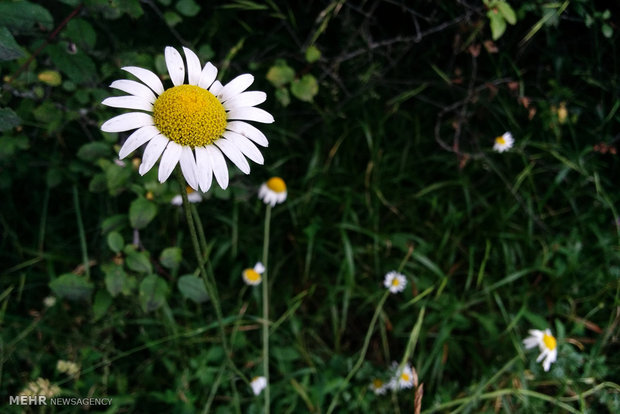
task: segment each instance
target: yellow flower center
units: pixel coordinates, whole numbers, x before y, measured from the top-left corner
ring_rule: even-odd
[[[383,385],[383,381],[379,379],[374,379],[373,382],[373,387],[376,389],[378,389],[382,387]]]
[[[495,141],[496,143],[501,145],[505,145],[506,143],[505,138],[504,140],[503,136],[500,136],[495,139]]]
[[[545,344],[546,348],[550,350],[554,350],[556,348],[557,344],[557,343],[556,339],[552,336],[545,333],[543,336],[543,343]]]
[[[193,147],[211,144],[218,139],[225,130],[227,123],[227,114],[221,102],[209,91],[194,85],[183,84],[166,90],[156,100],[153,107],[154,124],[164,136],[179,144]]]
[[[406,382],[409,382],[411,378],[410,377],[408,373],[404,372],[401,375],[401,379]]]
[[[195,191],[192,187],[188,186],[186,186],[186,192],[188,195],[194,193]]]
[[[244,275],[247,280],[251,282],[259,282],[261,279],[261,275],[253,269],[247,269],[245,270],[244,271]]]
[[[268,188],[277,193],[282,193],[286,191],[286,185],[284,181],[279,177],[273,177],[268,180],[266,184]]]
[[[394,286],[399,286],[400,283],[398,278],[394,278],[392,281],[391,285]]]

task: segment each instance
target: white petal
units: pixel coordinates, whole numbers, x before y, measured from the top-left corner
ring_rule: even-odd
[[[111,87],[128,93],[132,95],[141,97],[147,100],[148,102],[153,103],[155,102],[156,98],[155,94],[146,86],[138,82],[131,80],[116,80],[109,86]]]
[[[163,93],[164,89],[163,85],[161,81],[157,75],[151,71],[143,68],[132,66],[120,68],[130,73],[136,77],[144,83],[150,88],[158,95]]]
[[[105,132],[121,132],[139,128],[144,126],[153,125],[154,123],[153,117],[149,114],[138,112],[129,112],[131,113],[122,114],[114,117],[105,122],[101,127],[101,130]]]
[[[254,121],[264,123],[270,123],[274,122],[273,116],[266,111],[262,109],[253,107],[242,107],[230,110],[227,114],[227,119],[246,120],[250,121]]]
[[[228,140],[224,138],[220,138],[214,142],[215,145],[245,174],[249,174],[250,170],[250,167],[245,157],[235,144]]]
[[[252,84],[254,79],[253,75],[249,74],[243,74],[238,76],[225,85],[222,89],[218,95],[221,97],[222,101],[225,101],[239,94],[244,91]]]
[[[139,168],[140,175],[145,175],[154,165],[161,155],[170,140],[164,136],[160,134],[151,139],[146,147],[142,158],[142,162]]]
[[[137,130],[130,135],[121,148],[119,152],[119,159],[123,159],[132,152],[155,136],[161,132],[154,126],[146,126]]]
[[[246,157],[250,159],[256,163],[261,165],[264,163],[264,159],[259,149],[248,139],[241,135],[231,131],[226,131],[222,134],[225,137],[235,145]]]
[[[183,85],[185,74],[185,66],[182,58],[178,51],[172,47],[169,46],[165,48],[165,59],[169,74],[172,81],[175,86]]]
[[[212,183],[213,171],[210,158],[207,150],[203,147],[195,147],[196,155],[196,161],[197,165],[196,170],[197,179],[198,179],[201,191],[206,192],[208,191]]]
[[[103,100],[101,104],[112,107],[131,109],[150,111],[152,112],[153,108],[152,104],[143,98],[135,96],[120,96],[116,97],[110,97]]]
[[[218,183],[222,189],[227,189],[229,181],[228,168],[224,157],[218,148],[213,145],[206,145],[205,148],[209,157],[211,166],[215,177]]]
[[[217,96],[223,87],[222,84],[218,81],[217,80],[213,82],[214,83],[210,86],[209,91],[213,94]]]
[[[252,91],[248,92],[243,92],[224,102],[224,106],[226,110],[233,109],[239,107],[251,107],[263,103],[266,99],[266,93],[259,91]]]
[[[158,172],[158,180],[162,183],[167,180],[179,161],[183,147],[180,145],[172,141],[171,140],[167,147],[161,158],[160,164]]]
[[[188,74],[188,83],[192,85],[198,85],[199,80],[201,75],[201,68],[200,61],[196,54],[191,50],[183,46],[183,50],[186,58]]]
[[[198,84],[201,88],[208,89],[212,85],[215,80],[217,76],[218,71],[216,67],[209,62],[207,62],[202,70]]]
[[[258,144],[264,147],[268,147],[268,141],[266,137],[262,132],[252,125],[245,122],[239,121],[229,121],[226,127],[227,129],[238,133],[248,138]]]
[[[187,182],[194,190],[198,190],[198,185],[196,173],[196,161],[191,147],[187,146],[183,146],[181,155],[180,160],[180,164],[182,172]]]

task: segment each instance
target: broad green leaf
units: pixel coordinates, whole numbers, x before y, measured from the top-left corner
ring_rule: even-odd
[[[507,3],[503,1],[499,1],[496,5],[499,11],[507,22],[512,25],[516,24],[516,15],[514,11],[511,6]]]
[[[57,296],[71,300],[89,300],[94,288],[94,284],[85,278],[72,273],[64,274],[49,283],[49,287]]]
[[[173,27],[182,22],[183,21],[182,17],[178,14],[172,11],[168,11],[164,13],[164,18],[166,22],[166,23],[169,27]]]
[[[266,76],[267,80],[274,86],[278,88],[294,80],[295,74],[294,70],[290,67],[283,61],[278,61],[275,65],[270,68]]]
[[[119,232],[113,231],[107,234],[107,242],[108,246],[113,252],[117,253],[121,252],[124,246],[124,241],[122,236]]]
[[[314,97],[318,92],[318,83],[315,77],[310,74],[306,74],[300,79],[296,80],[295,79],[291,85],[291,91],[293,95],[297,98],[302,101],[308,102],[312,102]]]
[[[165,267],[169,269],[177,269],[182,259],[182,252],[181,248],[177,247],[170,247],[163,250],[160,255],[160,263]]]
[[[116,265],[110,265],[108,266],[102,266],[102,270],[104,271],[105,275],[105,282],[106,288],[109,293],[112,297],[116,297],[120,293],[127,290],[127,276],[122,266]]]
[[[10,136],[6,135],[4,136],[0,136],[0,160],[5,160],[13,157],[16,152],[20,150],[25,150],[29,148],[29,141],[27,137],[22,135],[16,136]]]
[[[96,293],[94,301],[93,306],[94,321],[96,321],[103,317],[107,312],[109,308],[112,303],[112,297],[104,290],[100,290]]]
[[[278,101],[281,105],[285,107],[289,105],[291,100],[289,90],[283,87],[282,87],[281,88],[277,88],[275,92],[275,96]]]
[[[95,31],[90,23],[82,19],[76,18],[70,20],[63,32],[63,37],[67,38],[78,46],[78,48],[93,49],[95,45],[97,36]]]
[[[14,128],[20,125],[21,121],[19,117],[12,109],[8,108],[0,108],[0,131],[6,131]]]
[[[130,206],[129,215],[131,226],[136,229],[143,229],[153,220],[157,213],[157,208],[155,204],[151,202],[144,198],[140,197],[132,202]]]
[[[493,40],[496,40],[502,36],[506,28],[506,22],[503,17],[503,16],[498,13],[496,9],[492,9],[487,12],[487,17],[489,18],[492,35]]]
[[[152,266],[150,260],[148,252],[140,252],[132,251],[127,254],[125,263],[130,270],[141,273],[152,273]]]
[[[41,6],[27,1],[4,1],[0,3],[0,26],[5,26],[11,29],[23,31],[27,31],[40,25],[47,29],[53,29],[53,19],[48,10]]]
[[[94,161],[100,158],[110,158],[112,154],[109,144],[99,141],[94,142],[86,143],[80,147],[77,153],[77,157],[85,161]]]
[[[101,230],[104,235],[112,231],[120,229],[126,226],[127,220],[127,216],[124,214],[118,214],[111,216],[104,219],[101,225]]]
[[[317,47],[315,46],[311,46],[306,50],[305,57],[307,62],[312,63],[316,61],[321,58],[321,53]]]
[[[89,184],[88,188],[90,192],[97,193],[103,192],[107,190],[107,182],[106,177],[104,173],[96,173],[92,178],[89,183]]]
[[[12,35],[6,27],[0,27],[0,61],[7,61],[17,59],[23,57],[25,55],[22,49],[17,43]]]
[[[192,17],[198,14],[201,8],[194,0],[179,0],[176,5],[176,10],[180,13],[185,16]]]
[[[601,30],[603,34],[606,38],[611,38],[613,35],[613,29],[609,24],[605,23],[601,26]]]
[[[183,297],[191,300],[197,303],[201,303],[206,302],[209,298],[206,288],[202,279],[194,275],[184,275],[179,278],[178,283],[178,288],[181,293]]]
[[[162,306],[165,302],[165,298],[168,291],[168,287],[165,281],[161,278],[155,275],[149,275],[141,282],[139,292],[139,297],[142,307],[145,312],[150,312],[155,310]]]
[[[70,79],[78,84],[81,83],[93,82],[97,77],[97,69],[91,58],[79,49],[76,54],[72,54],[59,45],[49,45],[46,50],[55,66]]]
[[[114,196],[118,194],[124,190],[128,181],[131,176],[132,172],[131,168],[120,166],[115,163],[110,163],[105,166],[104,170],[106,178],[107,188],[110,194]]]

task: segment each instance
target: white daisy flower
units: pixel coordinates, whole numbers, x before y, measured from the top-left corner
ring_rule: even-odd
[[[406,363],[401,369],[397,369],[396,373],[397,389],[410,388],[417,386],[418,379],[417,372],[413,369],[409,363]]]
[[[510,132],[506,132],[501,136],[499,136],[495,138],[495,142],[493,148],[495,151],[500,152],[500,153],[508,150],[513,147],[514,143],[514,138],[513,138],[511,133]]]
[[[188,200],[191,203],[197,203],[202,201],[202,195],[198,192],[195,191],[190,187],[189,186],[186,188]],[[176,206],[178,206],[182,205],[182,196],[183,195],[179,194],[172,198],[171,203],[172,204]]]
[[[139,170],[140,175],[146,174],[161,157],[158,175],[159,182],[165,182],[178,163],[188,184],[195,190],[208,191],[211,186],[213,175],[222,189],[228,188],[229,177],[225,156],[247,175],[251,171],[246,157],[259,164],[264,164],[263,156],[255,144],[266,147],[268,142],[264,134],[244,120],[272,124],[273,116],[264,110],[254,107],[266,100],[266,93],[258,91],[246,91],[255,78],[249,74],[240,75],[225,85],[216,80],[218,70],[209,62],[202,68],[196,53],[187,48],[183,48],[187,65],[177,50],[171,47],[165,47],[165,61],[174,87],[165,89],[160,79],[155,73],[143,68],[132,66],[122,68],[143,83],[132,80],[118,80],[109,85],[130,95],[106,98],[102,104],[112,107],[131,109],[145,112],[131,112],[109,119],[100,128],[106,132],[121,132],[136,129],[125,142],[119,152],[119,159],[124,158],[142,145],[146,144]]]
[[[407,283],[406,277],[402,274],[395,271],[390,271],[385,275],[384,284],[385,287],[388,288],[391,293],[397,293],[403,291]]]
[[[287,197],[287,188],[285,183],[283,179],[279,177],[272,177],[266,182],[261,185],[258,196],[264,203],[270,205],[272,207],[285,201]]]
[[[262,274],[264,273],[265,269],[264,265],[260,261],[252,268],[248,268],[242,271],[242,277],[246,284],[251,285],[257,285],[261,283],[262,279]]]
[[[377,395],[383,395],[387,392],[389,384],[384,383],[381,379],[377,378],[374,378],[369,386],[369,388]]]
[[[545,331],[537,330],[529,330],[530,336],[523,340],[523,343],[527,350],[537,346],[541,352],[536,361],[537,362],[542,362],[544,371],[549,371],[550,365],[557,360],[557,339],[552,335],[550,330],[546,329]]]
[[[260,394],[265,387],[266,389],[267,383],[266,378],[263,376],[257,376],[252,379],[250,383],[253,392],[256,396]]]

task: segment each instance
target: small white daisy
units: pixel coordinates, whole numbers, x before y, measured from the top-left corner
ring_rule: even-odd
[[[264,203],[270,205],[272,207],[285,201],[287,197],[287,188],[284,180],[279,177],[272,177],[266,182],[261,185],[258,196]]]
[[[493,148],[496,151],[501,153],[508,150],[512,148],[514,144],[514,139],[510,132],[506,132],[501,136],[495,137],[495,142]]]
[[[243,92],[253,83],[254,77],[249,74],[240,75],[225,85],[216,80],[218,71],[209,61],[202,69],[199,59],[194,52],[187,48],[183,48],[187,65],[178,51],[171,47],[165,47],[165,60],[173,87],[165,89],[160,79],[155,73],[143,68],[131,66],[121,68],[142,81],[126,80],[115,80],[110,86],[130,95],[106,98],[102,104],[112,107],[136,110],[145,112],[132,112],[113,117],[100,127],[104,132],[121,132],[136,129],[125,142],[119,152],[119,159],[124,158],[142,145],[146,144],[139,171],[141,175],[146,174],[161,157],[157,178],[162,182],[166,181],[178,163],[187,182],[194,190],[208,191],[211,186],[213,175],[222,189],[228,188],[229,175],[225,157],[229,158],[243,173],[248,174],[251,170],[246,158],[263,165],[264,158],[255,144],[266,147],[268,142],[264,134],[244,120],[272,124],[273,116],[264,110],[254,107],[266,100],[266,93],[258,91]]]
[[[374,378],[369,386],[369,388],[377,395],[383,395],[387,392],[389,384],[384,383],[381,379],[377,378]]]
[[[198,203],[202,201],[202,195],[198,192],[194,191],[189,185],[186,189],[189,203]],[[183,195],[179,194],[172,198],[171,203],[172,204],[176,206],[178,206],[182,205],[182,196]]]
[[[406,363],[401,369],[397,369],[396,376],[398,387],[397,389],[410,388],[417,386],[418,379],[417,372],[413,369],[409,363]]]
[[[406,277],[402,274],[395,271],[390,271],[385,275],[384,284],[385,287],[388,288],[391,293],[397,293],[403,291],[407,283]]]
[[[541,352],[536,361],[537,362],[542,362],[544,371],[549,371],[550,365],[557,360],[557,339],[552,335],[550,330],[546,329],[545,331],[537,330],[529,330],[530,336],[523,340],[523,343],[527,350],[537,346]]]
[[[56,297],[52,296],[48,296],[43,299],[43,303],[45,307],[49,308],[53,307],[56,303],[57,300]]]
[[[242,277],[246,284],[251,285],[257,285],[261,283],[262,279],[262,274],[264,273],[265,269],[264,265],[260,261],[252,268],[248,268],[242,271]]]
[[[266,378],[263,376],[257,376],[252,379],[250,384],[252,388],[254,395],[258,396],[267,385]]]

